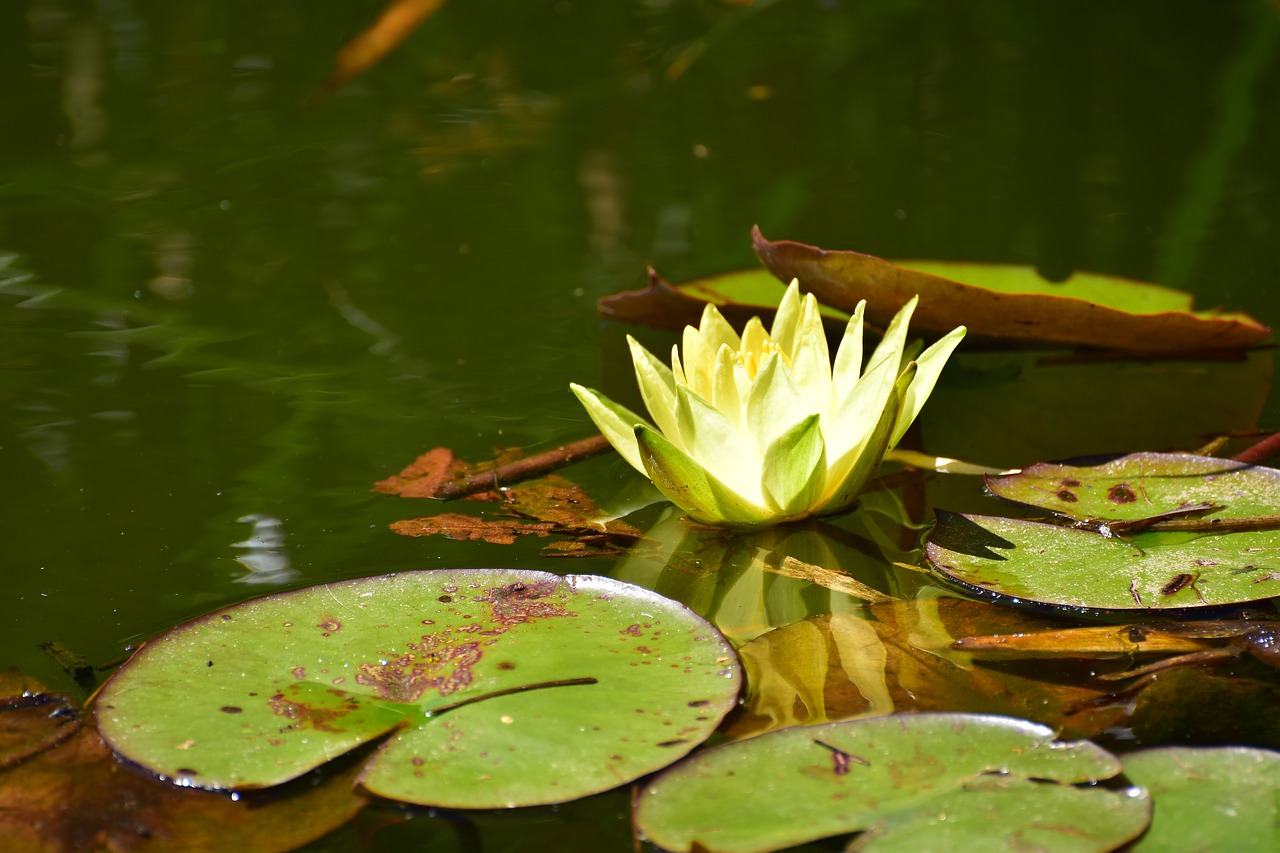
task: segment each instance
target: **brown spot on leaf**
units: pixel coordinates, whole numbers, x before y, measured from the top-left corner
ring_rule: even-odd
[[[638,637],[642,635],[642,630],[640,624],[633,624],[622,630],[619,632],[627,635]]]
[[[224,713],[233,714],[238,714],[243,712],[242,707],[226,705],[228,706],[222,706],[219,710]]]
[[[1110,501],[1120,504],[1126,504],[1136,502],[1137,496],[1127,483],[1120,483],[1112,486],[1108,489],[1107,496]]]
[[[317,625],[317,627],[327,634],[335,633],[341,630],[342,626],[341,622],[335,617],[329,614],[325,614]]]
[[[1066,489],[1062,489],[1056,493],[1056,497],[1061,501],[1068,503],[1073,503],[1078,502],[1078,497],[1072,492]]]
[[[478,600],[490,603],[491,612],[490,618],[504,630],[514,625],[525,623],[537,618],[563,617],[577,615],[546,599],[553,595],[560,586],[560,580],[548,580],[531,583],[518,582],[491,589]]]
[[[1081,481],[1073,478],[1065,478],[1060,480],[1060,485],[1070,488],[1076,488],[1082,485]]]
[[[422,635],[420,642],[407,644],[408,651],[383,663],[366,663],[359,666],[355,679],[357,683],[373,688],[381,697],[398,702],[415,702],[426,692],[434,690],[444,697],[470,685],[474,677],[473,668],[483,655],[478,642],[473,641],[452,644],[443,642],[435,635]]]
[[[331,708],[317,709],[307,704],[292,702],[282,694],[276,694],[268,702],[271,711],[278,716],[291,720],[295,726],[309,726],[315,730],[333,732],[342,731],[334,723],[356,707],[353,703],[341,708]]]

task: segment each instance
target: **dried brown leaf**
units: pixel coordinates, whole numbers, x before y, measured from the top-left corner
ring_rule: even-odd
[[[916,294],[921,300],[912,320],[912,331],[943,333],[963,323],[972,335],[998,339],[1092,346],[1129,352],[1182,354],[1257,346],[1270,338],[1270,330],[1243,313],[1191,312],[1191,296],[1151,284],[1108,277],[1108,303],[1050,293],[1049,288],[1070,286],[1077,277],[1099,281],[1105,277],[1079,274],[1058,287],[1041,280],[1040,292],[1015,292],[964,283],[911,267],[925,262],[893,262],[855,251],[832,251],[792,241],[769,241],[755,228],[752,235],[756,254],[765,267],[783,282],[798,278],[802,286],[825,304],[851,312],[862,298],[867,301],[866,319],[885,323]],[[1182,310],[1170,309],[1175,297],[1186,296]],[[1144,308],[1150,301],[1161,306],[1153,311]],[[993,270],[1014,268],[989,266]]]
[[[416,536],[443,535],[451,539],[462,541],[484,541],[496,544],[513,544],[520,536],[546,537],[554,531],[555,525],[548,522],[524,522],[508,519],[486,519],[454,513],[445,513],[441,515],[394,522],[390,528],[401,535]]]
[[[335,70],[325,83],[323,88],[325,92],[332,92],[377,64],[395,49],[431,15],[444,5],[445,0],[390,0],[376,21],[345,45],[337,54]]]

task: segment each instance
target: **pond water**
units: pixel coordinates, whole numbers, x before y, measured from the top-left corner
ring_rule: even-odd
[[[7,613],[0,623],[0,660],[80,697],[84,693],[37,645],[55,640],[97,664],[119,660],[127,646],[212,609],[279,589],[414,568],[504,566],[626,576],[676,593],[693,588],[616,558],[543,559],[540,540],[505,545],[392,535],[387,524],[438,509],[371,493],[371,486],[436,445],[478,461],[507,445],[542,451],[592,431],[568,383],[632,395],[623,333],[668,347],[674,335],[601,322],[595,299],[644,284],[646,262],[674,281],[754,265],[749,233],[755,223],[769,236],[881,255],[1030,264],[1054,280],[1083,269],[1186,288],[1201,307],[1226,306],[1280,326],[1280,13],[1273,3],[1064,2],[787,2],[491,0],[447,4],[379,65],[319,98],[339,48],[376,17],[384,2],[13,0],[0,6],[0,82],[6,117],[0,143],[0,513]],[[1214,433],[1280,424],[1267,352],[1230,364],[1131,362],[1024,369],[1016,355],[971,352],[944,379],[916,437],[928,452],[1006,466],[1083,453],[1196,447]],[[316,843],[316,850],[388,850],[429,841],[486,848],[625,849],[630,845],[625,793],[564,807],[445,821],[423,814],[379,832],[376,819]],[[839,593],[812,593],[792,591],[716,611],[735,640],[838,607]],[[604,499],[637,479],[613,456],[567,470]],[[926,502],[965,510],[986,505],[975,481],[948,481],[929,491]]]

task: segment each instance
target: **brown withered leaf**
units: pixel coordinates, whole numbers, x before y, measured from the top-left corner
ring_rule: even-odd
[[[615,554],[642,537],[640,531],[628,524],[617,520],[596,521],[604,513],[580,486],[557,475],[548,475],[489,495],[500,501],[491,518],[452,513],[397,522],[390,526],[394,532],[412,536],[443,535],[454,540],[480,540],[498,544],[511,544],[522,536],[559,536],[568,539],[568,543],[555,543],[544,552],[548,556],[598,556]]]
[[[361,762],[348,762],[345,769],[325,775],[317,774],[271,791],[245,792],[237,802],[227,795],[184,788],[129,768],[107,749],[93,726],[80,726],[76,713],[34,681],[10,670],[0,682],[0,751],[12,757],[15,744],[41,742],[40,749],[27,749],[21,760],[0,764],[0,848],[28,853],[76,853],[87,850],[109,850],[115,853],[208,850],[292,851],[351,819],[368,801],[351,791]],[[31,716],[22,702],[43,696],[49,703],[37,709],[45,737],[30,738],[30,727],[15,720]],[[50,717],[51,708],[67,708],[67,713]]]
[[[1244,313],[1193,312],[1191,295],[1149,283],[1079,272],[1060,285],[1043,280],[1030,267],[927,261],[893,262],[854,251],[831,251],[793,241],[767,241],[756,227],[751,234],[758,259],[782,282],[798,278],[803,289],[816,295],[820,302],[851,313],[861,299],[867,300],[866,319],[883,325],[915,294],[921,299],[912,321],[913,331],[944,333],[963,323],[971,335],[997,339],[1091,346],[1112,350],[1149,354],[1181,354],[1238,349],[1260,345],[1270,337],[1270,330]]]
[[[431,15],[444,5],[445,0],[390,0],[375,22],[348,42],[337,54],[335,70],[323,86],[323,92],[332,92],[377,64],[395,49]]]
[[[444,513],[439,515],[395,522],[391,525],[391,529],[398,534],[412,536],[442,535],[451,539],[463,541],[484,541],[496,544],[513,544],[519,537],[529,535],[546,538],[557,526],[547,522],[525,522],[509,519],[490,519],[454,513]]]
[[[398,474],[375,483],[374,491],[384,494],[415,498],[433,498],[445,484],[465,476],[470,466],[455,457],[452,451],[443,447],[437,447],[419,456]]]
[[[377,492],[411,498],[428,498],[444,500],[468,498],[478,500],[496,501],[503,499],[495,490],[548,472],[555,469],[610,450],[611,446],[603,436],[598,434],[528,456],[519,448],[500,448],[494,459],[474,464],[459,460],[448,448],[436,448],[420,456],[399,474],[376,483],[373,489]]]

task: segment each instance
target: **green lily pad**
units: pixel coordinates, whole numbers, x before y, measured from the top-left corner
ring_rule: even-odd
[[[1094,462],[1038,463],[1011,475],[986,477],[986,487],[996,496],[1015,503],[1037,507],[1072,519],[1132,521],[1197,514],[1196,507],[1212,509],[1207,515],[1213,519],[1257,517],[1280,513],[1280,471],[1233,461],[1189,454],[1140,452]]]
[[[1131,781],[1149,788],[1155,804],[1151,828],[1131,849],[1145,853],[1178,852],[1198,850],[1280,850],[1280,752],[1243,747],[1203,748],[1171,747],[1141,751],[1124,757],[1124,772]]]
[[[606,578],[511,570],[475,569],[410,572],[322,585],[252,600],[196,619],[147,644],[105,684],[95,706],[99,730],[115,752],[183,785],[217,789],[245,789],[280,784],[376,738],[387,737],[363,768],[358,784],[372,794],[407,802],[448,807],[485,808],[562,802],[623,784],[675,761],[707,737],[735,702],[741,679],[737,660],[724,638],[691,610],[646,590]]]
[[[673,851],[703,850],[742,853],[769,851],[845,833],[863,832],[853,850],[1010,850],[1109,851],[1140,834],[1149,822],[1150,800],[1144,791],[1078,787],[1119,774],[1121,764],[1115,757],[1088,741],[1056,742],[1051,728],[1007,717],[957,714],[918,714],[789,728],[704,751],[660,775],[644,788],[635,808],[635,825],[655,844]]]
[[[1106,537],[1098,532],[1020,519],[938,512],[938,522],[926,543],[925,556],[932,569],[945,579],[972,592],[1072,609],[1143,610],[1213,606],[1251,602],[1280,595],[1280,533],[1273,531],[1238,532],[1227,535],[1136,534],[1131,540]]]
[[[866,319],[883,324],[912,297],[919,294],[920,303],[912,321],[914,331],[942,333],[963,322],[972,336],[1090,346],[1133,352],[1176,354],[1257,346],[1270,338],[1270,330],[1246,314],[1192,311],[1192,295],[1152,284],[1081,272],[1060,283],[1046,281],[1031,267],[933,261],[890,261],[853,251],[832,251],[796,242],[767,240],[753,228],[753,244],[760,261],[782,282],[796,278],[824,304],[850,312],[860,299],[867,299]]]

